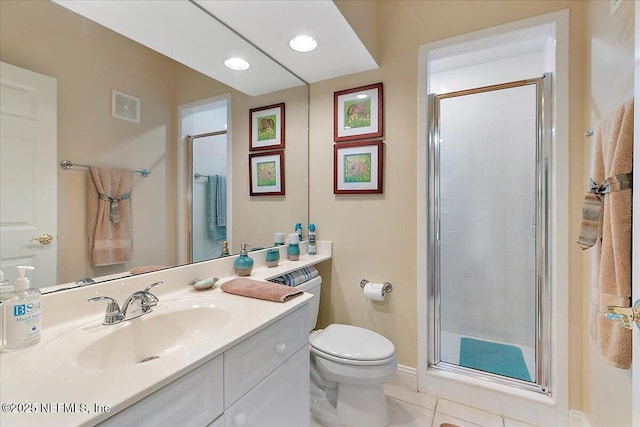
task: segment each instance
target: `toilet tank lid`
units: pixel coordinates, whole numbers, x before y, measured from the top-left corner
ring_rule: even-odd
[[[394,355],[395,349],[393,343],[386,338],[370,330],[350,325],[332,324],[319,333],[313,334],[310,338],[310,344],[316,349],[334,356],[346,359],[355,360],[381,360],[386,359]]]

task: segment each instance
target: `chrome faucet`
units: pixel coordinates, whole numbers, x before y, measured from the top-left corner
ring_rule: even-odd
[[[112,325],[141,316],[152,311],[152,308],[156,306],[159,300],[150,290],[154,287],[163,283],[162,280],[151,284],[141,291],[136,291],[125,300],[125,301],[121,310],[118,303],[114,298],[106,296],[99,296],[88,299],[88,301],[92,302],[104,300],[108,301],[103,322],[101,323],[104,325]],[[127,318],[127,311],[130,305],[134,301],[138,302],[140,312],[133,316]]]

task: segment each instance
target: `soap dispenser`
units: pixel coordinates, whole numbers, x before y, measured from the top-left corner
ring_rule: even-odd
[[[14,290],[4,294],[2,304],[2,318],[3,322],[2,339],[2,348],[4,351],[21,349],[40,342],[41,316],[41,292],[37,289],[29,288],[29,281],[25,276],[27,270],[34,270],[33,266],[17,266],[19,277],[14,284]]]
[[[237,276],[249,276],[253,270],[254,260],[248,255],[247,246],[249,246],[245,243],[241,243],[241,247],[240,254],[234,262],[234,266]]]

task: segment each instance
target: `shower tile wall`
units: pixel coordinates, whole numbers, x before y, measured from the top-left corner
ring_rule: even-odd
[[[535,230],[533,226],[535,210],[535,102],[535,89],[528,87],[449,99],[442,102],[443,112],[441,169],[441,234],[443,259],[449,259],[441,267],[441,330],[463,335],[533,347],[535,342]],[[545,71],[540,67],[544,53],[540,51],[519,57],[460,68],[431,75],[431,92],[448,92],[540,76]],[[527,126],[531,137],[523,142],[521,135]],[[527,100],[522,100],[523,91],[530,91]],[[527,123],[519,118],[525,115],[531,118]]]

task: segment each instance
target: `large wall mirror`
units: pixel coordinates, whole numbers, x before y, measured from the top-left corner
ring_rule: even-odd
[[[17,246],[55,253],[56,274],[49,274],[36,263],[31,282],[38,287],[73,283],[84,278],[106,280],[151,266],[169,267],[190,262],[192,178],[187,134],[181,135],[180,109],[209,100],[227,99],[229,111],[226,125],[229,151],[227,162],[229,232],[231,253],[237,252],[242,241],[257,247],[272,246],[274,232],[293,232],[294,223],[308,221],[308,88],[303,82],[291,88],[251,96],[204,75],[190,67],[146,47],[53,2],[45,1],[0,1],[0,61],[52,78],[56,85],[55,158],[46,159],[46,164],[55,166],[56,208],[42,200],[32,200],[32,206],[42,208],[58,220],[53,242],[43,245],[37,238],[48,231],[31,229],[16,242],[2,241],[2,268],[7,279],[15,279],[15,265],[31,262],[25,257],[12,257],[9,252]],[[129,262],[97,267],[90,261],[88,242],[88,170],[80,166],[64,169],[59,166],[63,159],[78,165],[90,165],[150,171],[149,177],[134,172],[131,194],[133,253]],[[281,103],[286,105],[286,141],[284,151],[285,195],[249,196],[249,110]],[[17,184],[23,180],[29,184],[38,172],[32,164],[22,165],[6,156],[9,137],[2,129],[2,227],[10,225],[12,211],[7,209]],[[114,90],[139,101],[139,120],[126,120],[114,116],[112,109]],[[215,43],[206,43],[207,49],[218,49]]]

